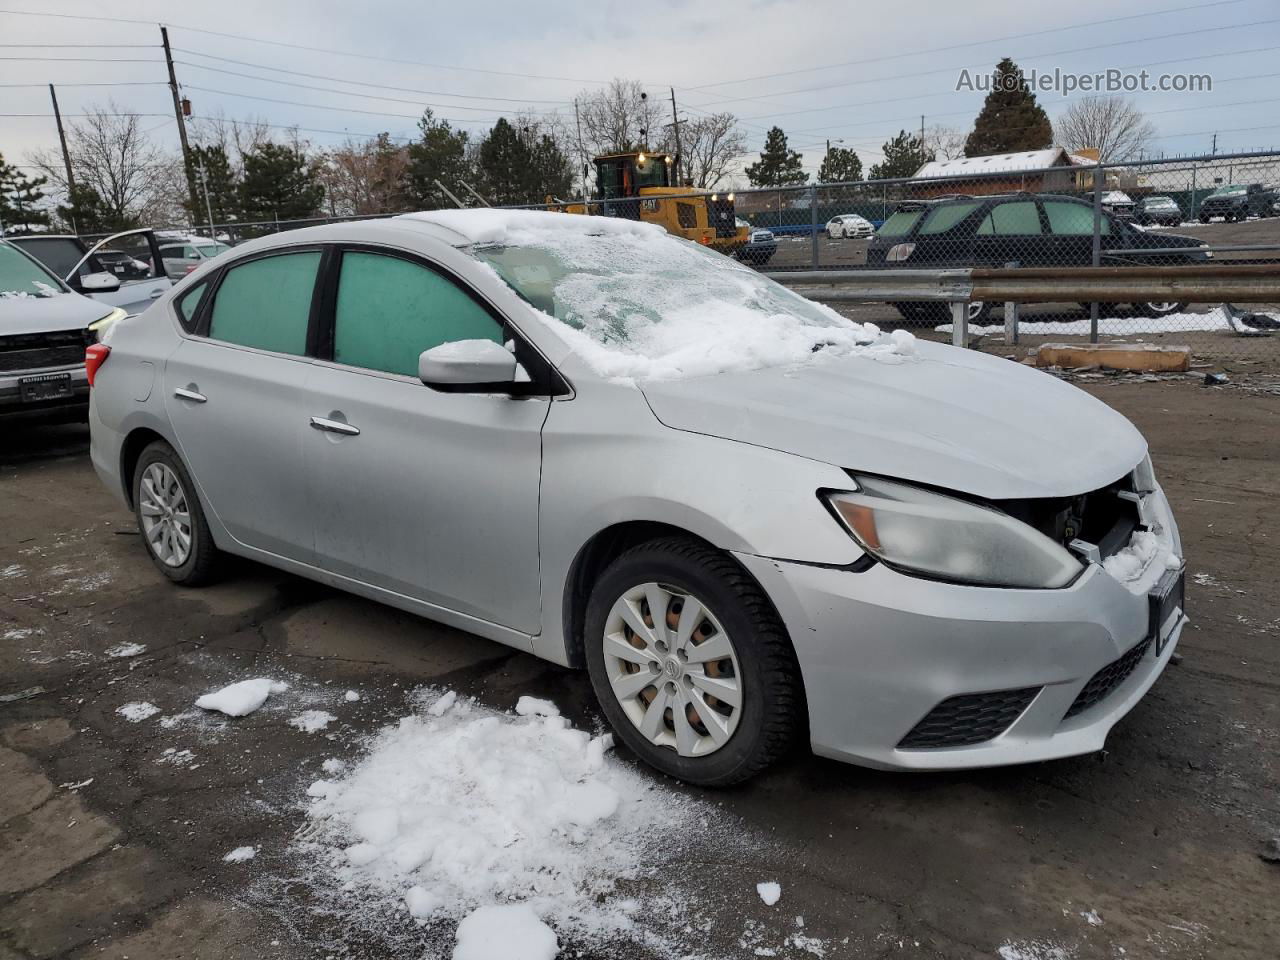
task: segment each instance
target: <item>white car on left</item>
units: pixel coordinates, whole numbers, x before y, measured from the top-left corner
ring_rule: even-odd
[[[872,223],[860,215],[854,214],[844,214],[832,218],[826,225],[826,233],[830,239],[857,238],[868,238],[875,234],[875,229]]]
[[[85,349],[96,343],[108,326],[127,315],[123,309],[99,302],[76,292],[32,256],[10,242],[0,239],[0,425],[16,421],[58,422],[87,419],[89,388],[85,366]],[[85,277],[86,288],[106,291],[119,288],[118,278],[106,273]]]

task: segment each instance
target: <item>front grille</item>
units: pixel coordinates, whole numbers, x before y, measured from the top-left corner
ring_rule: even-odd
[[[713,201],[709,196],[706,200],[709,224],[716,230],[717,237],[722,238],[734,237],[737,232],[737,226],[734,202],[727,198],[718,198]]]
[[[84,328],[74,330],[0,336],[0,372],[10,373],[52,367],[71,366],[83,363],[85,347],[93,342],[93,334]]]
[[[933,708],[899,743],[897,747],[912,749],[962,746],[981,743],[992,739],[1004,732],[1021,714],[1040,691],[1040,686],[1026,688],[957,696],[946,699]]]
[[[1086,684],[1065,714],[1064,719],[1070,718],[1096,705],[1108,696],[1130,676],[1144,656],[1150,643],[1150,638],[1141,642],[1114,661],[1100,669]]]

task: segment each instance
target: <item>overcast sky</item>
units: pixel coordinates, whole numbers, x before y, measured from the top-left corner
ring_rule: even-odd
[[[683,115],[729,109],[739,117],[757,151],[769,126],[779,124],[815,172],[828,137],[856,149],[867,166],[877,160],[881,143],[900,129],[941,124],[968,129],[983,94],[954,90],[961,68],[987,72],[1001,56],[1011,56],[1026,70],[1088,72],[1147,67],[1153,72],[1206,72],[1215,78],[1212,93],[1140,93],[1133,97],[1159,129],[1154,148],[1170,154],[1208,152],[1216,130],[1218,152],[1280,146],[1280,5],[1274,0],[1194,3],[1190,0],[1076,0],[1051,6],[1016,0],[923,0],[884,4],[804,0],[701,0],[479,2],[288,0],[96,3],[68,0],[0,0],[0,114],[48,114],[48,88],[19,85],[56,83],[64,115],[108,101],[145,115],[145,128],[178,148],[156,22],[168,22],[180,82],[197,115],[217,114],[297,126],[317,146],[383,131],[409,138],[424,104],[467,129],[486,129],[499,115],[520,110],[571,112],[574,95],[616,77],[642,80],[655,98],[667,98],[673,85]],[[50,117],[0,117],[0,150],[10,162],[23,162],[32,149],[57,145]],[[17,15],[18,10],[88,17],[131,18],[138,23]],[[1054,93],[1040,98],[1052,118],[1070,103]],[[346,89],[350,95],[312,90],[300,85]],[[431,91],[429,95],[347,82]],[[85,57],[149,62],[84,62]]]

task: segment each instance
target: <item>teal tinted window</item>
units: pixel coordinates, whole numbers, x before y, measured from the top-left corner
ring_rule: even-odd
[[[883,224],[877,232],[878,236],[901,236],[908,233],[922,214],[922,210],[895,211]]]
[[[1094,214],[1093,209],[1087,205],[1070,203],[1059,201],[1044,201],[1045,214],[1049,221],[1051,232],[1056,235],[1064,235],[1077,236],[1092,235]],[[1101,234],[1109,234],[1109,221],[1106,215],[1101,214]]]
[[[234,267],[228,271],[216,292],[210,322],[209,337],[248,347],[300,356],[305,354],[308,323],[313,292],[321,254],[317,250],[267,257]]]
[[[978,201],[970,202],[951,203],[943,206],[935,207],[926,218],[919,231],[920,235],[930,235],[945,232],[953,227],[979,207]]]
[[[1020,201],[1000,204],[992,209],[977,231],[978,235],[1040,235],[1042,231],[1036,204],[1030,201]]]
[[[184,326],[190,327],[202,300],[208,288],[208,283],[202,282],[177,298],[175,306]]]
[[[417,377],[419,353],[447,342],[480,339],[503,343],[503,327],[456,283],[432,270],[401,258],[351,251],[343,255],[335,313],[334,360],[347,365]]]

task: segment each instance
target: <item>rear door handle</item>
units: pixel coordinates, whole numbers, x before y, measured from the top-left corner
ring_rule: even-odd
[[[176,388],[173,393],[176,397],[198,403],[207,403],[207,397],[196,391],[184,388]]]
[[[149,299],[158,299],[164,292],[164,288],[159,288],[154,290],[149,293]]]
[[[310,425],[317,430],[351,436],[359,435],[361,431],[358,427],[348,423],[321,417],[313,416],[310,420]]]

